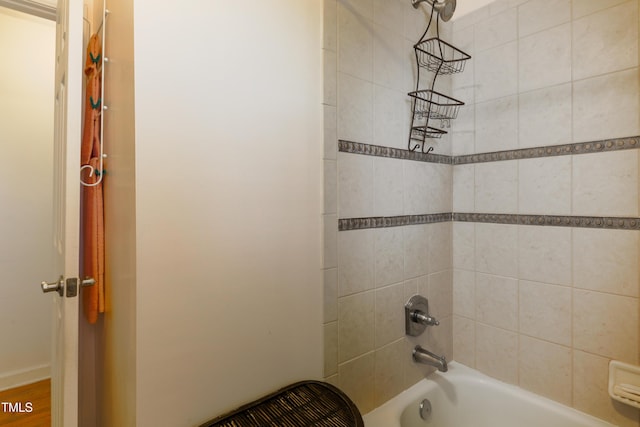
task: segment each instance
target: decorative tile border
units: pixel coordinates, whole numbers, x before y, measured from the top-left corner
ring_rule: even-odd
[[[453,221],[464,222],[474,222],[504,224],[531,225],[544,226],[557,226],[589,228],[623,229],[632,230],[640,230],[640,218],[634,217],[610,217],[576,216],[535,215],[501,214],[479,213],[452,213]]]
[[[628,138],[619,138],[597,141],[538,147],[485,153],[457,156],[453,158],[453,165],[511,160],[568,155],[582,154],[640,148],[640,137],[630,137]]]
[[[433,154],[424,154],[420,152],[412,152],[408,150],[339,140],[339,151],[349,153],[418,161],[445,164],[457,165],[500,161],[582,154],[633,149],[640,149],[640,135],[635,137],[617,138],[604,140],[558,145],[527,148],[457,156],[452,156]]]
[[[487,223],[519,225],[552,226],[611,229],[632,230],[640,230],[640,218],[634,217],[611,217],[577,216],[536,215],[503,214],[481,213],[440,213],[436,214],[413,215],[388,217],[372,217],[339,219],[338,224],[339,231],[343,231],[425,224],[456,221],[461,222]]]
[[[338,224],[339,231],[357,230],[361,229],[393,227],[444,222],[448,222],[452,221],[452,213],[439,213],[437,214],[411,215],[387,217],[375,217],[353,218],[339,219]]]
[[[349,153],[374,156],[418,161],[445,164],[453,164],[453,157],[445,155],[431,154],[424,154],[419,151],[412,151],[404,149],[400,149],[375,145],[339,140],[338,148],[340,152],[345,152]]]

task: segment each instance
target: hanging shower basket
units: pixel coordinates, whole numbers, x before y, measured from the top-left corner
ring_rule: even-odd
[[[432,38],[419,42],[414,47],[419,66],[423,67],[432,72],[436,72],[440,75],[453,74],[464,71],[466,61],[471,58],[469,55],[446,42],[438,38]]]
[[[446,11],[447,2],[441,3],[428,2],[432,4],[432,12],[426,29],[419,40],[414,46],[417,68],[417,78],[415,90],[407,94],[412,98],[412,118],[408,143],[410,152],[420,148],[423,153],[428,154],[434,147],[426,148],[426,138],[440,138],[448,132],[429,126],[431,120],[440,119],[442,127],[449,124],[449,120],[457,118],[459,109],[465,103],[433,90],[438,75],[448,75],[463,72],[466,62],[471,56],[439,38],[439,26],[440,16],[439,11]],[[423,89],[421,85],[421,70],[430,72],[434,74],[429,89]],[[434,13],[438,14],[436,21],[436,37],[425,39],[433,21]],[[413,0],[414,6],[422,1]],[[449,19],[453,11],[448,12]]]
[[[447,133],[446,131],[429,126],[426,125],[422,126],[416,126],[412,127],[411,132],[410,139],[415,141],[424,142],[425,138],[429,138],[436,139],[440,138]]]
[[[441,119],[448,120],[457,118],[459,107],[465,104],[461,101],[457,100],[453,98],[432,90],[419,90],[407,94],[415,100],[414,115],[420,118]]]

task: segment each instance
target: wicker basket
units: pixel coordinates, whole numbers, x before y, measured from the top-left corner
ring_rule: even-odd
[[[201,425],[200,427],[333,427],[365,427],[360,413],[351,400],[340,390],[330,384],[317,381],[302,381],[291,385],[241,407],[229,413],[218,417]]]

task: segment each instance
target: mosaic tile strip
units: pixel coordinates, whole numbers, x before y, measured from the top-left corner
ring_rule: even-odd
[[[500,161],[582,154],[632,149],[640,149],[640,136],[631,137],[549,146],[544,146],[529,148],[456,156],[452,156],[433,154],[424,154],[420,152],[412,152],[408,150],[367,144],[341,140],[339,142],[339,151],[349,153],[393,158],[426,162],[457,165]]]
[[[374,145],[341,140],[339,140],[339,151],[349,153],[382,157],[401,159],[434,163],[447,164],[453,164],[453,157],[444,155],[432,154],[424,154],[418,150],[413,152],[408,150]]]
[[[433,223],[448,222],[452,221],[452,213],[440,213],[436,214],[411,215],[387,217],[375,217],[353,218],[339,219],[338,224],[339,231],[357,230],[362,229],[377,228],[381,228]]]
[[[582,154],[640,148],[640,137],[629,137],[627,138],[619,138],[597,141],[586,142],[549,146],[545,146],[521,149],[457,156],[453,158],[453,165],[523,159],[569,155]]]
[[[452,213],[453,221],[466,222],[494,223],[499,224],[533,225],[542,226],[558,226],[571,227],[640,230],[640,218],[632,217],[608,217],[574,216],[535,215],[501,214],[481,213]]]
[[[425,224],[455,221],[460,222],[488,223],[518,225],[553,226],[631,230],[640,230],[640,218],[634,217],[603,217],[581,216],[531,215],[481,213],[440,213],[436,214],[411,215],[388,217],[371,217],[338,219],[338,231],[343,231]]]

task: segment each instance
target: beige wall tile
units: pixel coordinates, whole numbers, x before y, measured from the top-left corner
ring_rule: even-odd
[[[373,291],[340,298],[338,301],[338,335],[339,343],[338,352],[339,362],[342,363],[351,359],[362,355],[374,349],[374,331],[375,293]]]
[[[517,277],[518,264],[517,260],[518,246],[517,242],[518,234],[518,227],[513,225],[493,224],[476,223],[475,225],[476,235],[476,271],[491,274],[510,277]]]
[[[528,390],[567,405],[572,405],[572,353],[570,348],[524,336],[520,336],[519,365],[519,385]]]
[[[441,222],[443,223],[428,224],[426,227],[428,242],[428,255],[429,261],[427,270],[431,273],[452,269],[452,222]]]
[[[323,48],[335,51],[337,50],[337,0],[323,0]]]
[[[452,206],[453,167],[449,165],[432,163],[428,163],[423,166],[427,174],[426,178],[429,185],[429,198],[427,210],[422,213],[436,213],[451,212]]]
[[[376,84],[399,91],[403,91],[406,95],[407,89],[404,85],[404,67],[405,57],[403,49],[404,43],[404,37],[396,31],[402,28],[402,24],[396,28],[387,28],[384,23],[374,25],[373,44],[373,80]],[[388,2],[390,8],[398,5],[397,0],[393,0]],[[378,5],[382,2],[377,1]],[[394,19],[391,15],[389,18]]]
[[[429,172],[421,162],[411,161],[403,161],[404,173],[404,215],[417,215],[426,213],[429,209],[430,192],[432,188],[429,179]]]
[[[453,360],[473,368],[475,367],[475,321],[459,316],[453,316]]]
[[[375,364],[375,354],[372,352],[352,360],[339,366],[339,388],[347,394],[356,405],[361,413],[364,414],[375,408],[375,400],[374,396],[375,384],[374,368]]]
[[[323,86],[323,104],[333,106],[337,105],[337,55],[335,51],[325,49],[323,52],[323,73],[324,77]]]
[[[629,230],[611,230],[589,229],[584,228],[573,230],[573,257],[574,287],[636,297],[640,294],[639,260],[640,232]]]
[[[478,152],[488,152],[515,149],[518,147],[518,101],[517,96],[506,96],[498,99],[477,103],[475,107],[475,147]]]
[[[603,10],[575,21],[573,25],[573,76],[575,80],[634,67],[638,65],[638,1],[629,1],[615,7]]]
[[[591,14],[605,9],[610,8],[625,2],[629,0],[610,0],[592,1],[574,0],[572,13],[573,13],[573,19],[578,19]]]
[[[573,325],[573,346],[578,349],[630,363],[638,363],[638,299],[590,291],[574,290],[573,298],[574,302]]]
[[[474,212],[475,208],[474,198],[475,196],[475,186],[474,182],[475,170],[475,165],[462,165],[453,167],[453,212]]]
[[[527,2],[521,5],[518,9],[518,26],[519,36],[522,37],[565,23],[571,20],[571,0],[538,0],[531,2]]]
[[[324,325],[324,378],[338,373],[338,327],[337,322],[332,322]]]
[[[519,281],[519,327],[520,333],[560,344],[569,346],[572,342],[571,324],[572,320],[572,288],[527,281]]]
[[[401,339],[405,333],[404,305],[406,301],[404,297],[404,288],[402,283],[375,290],[375,348],[379,348],[394,341]]]
[[[518,226],[518,256],[519,278],[546,283],[571,285],[571,228],[559,227]]]
[[[338,213],[340,218],[361,217],[369,215],[373,212],[374,204],[374,161],[373,157],[367,156],[361,156],[345,153],[338,153]]]
[[[519,148],[525,148],[568,143],[572,143],[572,127],[567,125],[572,119],[572,86],[570,82],[555,86],[547,87],[524,93],[520,93],[518,111],[518,128]],[[543,160],[551,160],[549,157]]]
[[[323,185],[324,191],[324,206],[323,213],[328,214],[333,214],[337,213],[337,162],[334,160],[324,160],[324,181]]]
[[[367,229],[363,230],[355,230],[338,232],[338,296],[344,296],[372,289],[374,288],[374,229]]]
[[[338,240],[338,220],[336,215],[322,215],[323,225],[323,268],[332,268],[337,267],[338,249],[337,238]]]
[[[523,92],[564,83],[571,81],[571,71],[572,67],[571,56],[571,24],[567,23],[532,35],[519,40],[519,91]]]
[[[392,228],[383,228],[374,230],[375,248],[375,286],[379,287],[401,282],[404,278],[404,244],[402,227],[394,227]]]
[[[405,279],[413,278],[427,274],[429,270],[428,257],[429,244],[428,239],[427,225],[414,225],[402,228],[404,237],[404,271]]]
[[[518,78],[517,42],[513,41],[481,52],[477,52],[475,56],[475,74],[476,102],[481,102],[516,94],[517,92]]]
[[[453,272],[453,314],[471,319],[476,319],[476,293],[475,280],[476,272],[456,269]]]
[[[323,140],[324,154],[323,158],[326,159],[337,160],[337,108],[334,106],[323,105],[323,121],[324,127]]]
[[[454,222],[452,225],[453,243],[453,258],[452,262],[454,268],[469,270],[473,270],[475,265],[475,223]]]
[[[404,210],[403,206],[404,190],[403,165],[400,160],[388,158],[374,158],[374,183],[373,187],[374,203],[373,209],[369,215],[372,216],[393,216],[402,215]]]
[[[518,207],[518,183],[517,179],[518,171],[518,161],[513,160],[489,163],[479,163],[475,165],[475,207],[477,212],[498,213],[517,213]]]
[[[478,23],[475,27],[475,48],[477,52],[498,46],[517,39],[517,9],[510,9],[489,18]]]
[[[638,135],[640,131],[639,103],[638,99],[639,75],[637,68],[626,70],[573,82],[573,138],[574,142],[596,141],[602,139]]]
[[[407,141],[404,135],[408,135],[409,120],[411,112],[411,107],[409,98],[406,94],[407,91],[400,91],[393,89],[389,89],[379,85],[374,85],[373,113],[373,144],[403,149],[407,149]],[[396,158],[395,162],[401,164]]]
[[[391,30],[400,31],[400,35],[403,35],[404,23],[404,2],[401,0],[374,0],[373,5],[373,18],[375,23],[386,27]]]
[[[596,155],[573,156],[573,215],[618,216],[638,216],[638,155],[637,150],[600,153]]]
[[[375,351],[375,381],[374,398],[375,406],[379,406],[404,390],[404,370],[405,346],[404,341],[401,339]]]
[[[563,156],[559,157],[519,160],[519,186],[518,197],[519,213],[524,214],[571,215],[571,172],[572,160],[571,156]]]
[[[489,325],[518,332],[518,284],[517,279],[477,273],[475,280],[476,320]]]
[[[499,380],[513,384],[517,384],[518,380],[518,334],[513,332],[508,331],[479,323],[476,323],[476,369]]]
[[[338,55],[339,71],[346,73],[365,80],[372,81],[373,73],[373,24],[371,20],[372,16],[373,8],[371,3],[371,11],[369,14],[368,7],[360,8],[354,7],[356,1],[338,2],[338,33],[339,37],[338,46]],[[360,13],[365,11],[365,16]]]
[[[338,287],[337,269],[335,268],[323,270],[324,307],[324,323],[331,322],[337,320],[337,309]]]
[[[371,82],[357,78],[345,73],[338,72],[338,93],[337,120],[338,138],[346,140],[367,143],[373,143],[373,119],[374,115],[373,106],[373,85]]]

